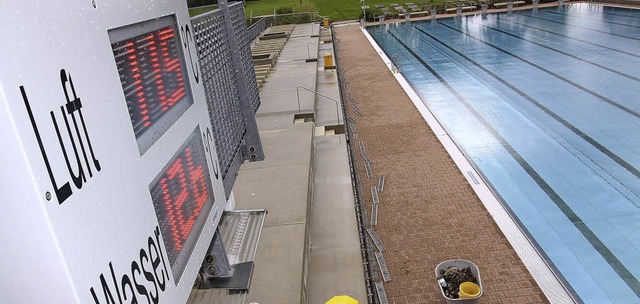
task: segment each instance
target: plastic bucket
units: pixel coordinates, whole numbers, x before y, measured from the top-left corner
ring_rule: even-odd
[[[482,284],[479,268],[475,264],[470,261],[466,260],[450,260],[439,263],[435,269],[436,279],[440,274],[440,270],[445,270],[450,267],[454,266],[459,269],[470,267],[472,273],[476,278],[478,282],[479,290],[477,297],[473,298],[460,298],[456,299],[447,297],[444,292],[442,286],[438,284],[440,288],[442,295],[445,299],[448,304],[474,304],[479,303],[479,300],[483,293],[483,289]]]

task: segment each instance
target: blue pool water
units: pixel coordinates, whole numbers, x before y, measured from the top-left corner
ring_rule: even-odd
[[[563,8],[554,8],[491,15],[444,19],[434,23],[428,21],[372,26],[367,29],[390,58],[395,54],[400,57],[402,74],[500,196],[579,297],[587,303],[640,303],[640,10],[574,3]]]

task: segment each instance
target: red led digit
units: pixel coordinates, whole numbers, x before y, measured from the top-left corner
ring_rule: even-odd
[[[168,95],[164,85],[165,81],[171,83],[170,73],[171,71],[171,67],[168,63],[172,60],[171,55],[169,52],[169,45],[167,39],[174,38],[173,31],[169,29],[169,30],[160,31],[158,34],[159,40],[160,50],[159,54],[160,64],[163,70],[163,78],[157,81],[159,94],[162,106],[161,110],[166,111],[170,109],[175,103]],[[174,59],[177,61],[179,66],[179,59]]]
[[[183,186],[186,182],[182,160],[182,158],[178,158],[171,166],[165,174],[166,178],[161,179],[161,188],[163,195],[163,202],[169,224],[171,231],[171,235],[176,249],[180,250],[186,236],[181,233],[182,227],[184,224],[184,216],[181,208],[188,197],[188,189]]]
[[[191,152],[188,147],[185,152],[188,170],[190,174],[191,186],[191,192],[194,198],[197,205],[197,209],[201,209],[204,204],[208,198],[208,193],[203,170],[202,165],[198,165],[197,169],[194,165],[193,160],[191,156]]]
[[[158,221],[167,250],[168,255],[171,265],[183,270],[186,262],[185,254],[191,253],[197,241],[197,237],[207,222],[207,217],[215,201],[208,169],[207,160],[199,127],[198,126],[154,180],[149,187]]]
[[[197,218],[208,199],[208,192],[202,165],[195,166],[193,160],[190,148],[185,148],[182,156],[174,161],[160,181],[160,188],[162,192],[164,210],[167,216],[168,224],[171,231],[171,237],[174,243],[176,250],[181,250],[195,223],[195,219]],[[185,174],[185,162],[187,171]]]
[[[145,110],[146,106],[146,102],[145,93],[143,87],[139,85],[142,81],[142,77],[140,72],[138,56],[136,53],[137,48],[134,42],[127,42],[125,45],[125,53],[127,54],[128,64],[130,68],[131,75],[129,76],[132,78],[134,86],[133,91],[136,98],[134,103],[137,108],[136,110],[141,118],[141,122],[144,126],[148,126],[150,123],[149,119],[148,110]]]

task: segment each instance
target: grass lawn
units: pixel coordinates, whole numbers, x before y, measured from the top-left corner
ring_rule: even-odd
[[[253,1],[246,1],[245,11],[245,15],[248,17],[251,11],[253,12],[253,16],[268,15],[272,15],[274,12],[274,6],[276,9],[288,7],[292,7],[299,4],[299,0],[255,0]]]
[[[360,0],[309,0],[316,5],[321,15],[328,15],[331,21],[352,20],[357,20],[362,14],[361,4]],[[425,2],[432,4],[443,3],[444,0],[419,0],[365,0],[365,4],[375,11],[377,15],[381,14],[379,10],[374,8],[375,5],[380,4],[384,5],[388,7],[393,3],[397,3],[407,8],[404,2],[412,2],[417,5],[420,5],[420,2]]]
[[[321,16],[329,16],[331,21],[352,20],[358,20],[362,13],[361,4],[360,0],[307,0],[315,4]],[[249,10],[253,10],[253,16],[271,14],[273,14],[273,6],[280,7],[292,6],[299,3],[299,0],[260,0],[256,1],[247,1],[245,9],[248,17]],[[375,5],[382,4],[388,7],[393,3],[397,3],[406,7],[405,2],[412,2],[418,5],[422,2],[426,2],[432,4],[443,3],[444,0],[419,0],[365,0],[365,4],[373,9]]]
[[[362,14],[361,4],[360,0],[306,0],[311,2],[315,5],[322,16],[329,16],[331,21],[352,20],[357,20]],[[275,8],[292,7],[300,3],[300,0],[255,0],[253,1],[246,1],[245,14],[248,18],[251,10],[254,16],[273,14]],[[374,9],[375,4],[382,4],[388,7],[393,3],[397,3],[406,7],[405,2],[414,2],[417,6],[421,2],[427,2],[431,4],[443,3],[444,0],[410,0],[365,0],[366,5]],[[191,17],[198,14],[214,9],[208,8],[201,11],[200,9],[190,10]]]
[[[255,0],[251,1],[246,1],[245,11],[245,15],[247,19],[248,19],[252,11],[253,16],[268,15],[272,15],[274,12],[274,7],[277,9],[287,7],[292,7],[297,4],[299,4],[299,0]],[[190,16],[194,16],[213,10],[217,8],[217,7],[212,7],[198,8],[190,9]]]
[[[205,13],[215,9],[217,9],[217,5],[215,6],[201,7],[195,8],[191,8],[189,9],[189,13],[190,17],[191,17]]]

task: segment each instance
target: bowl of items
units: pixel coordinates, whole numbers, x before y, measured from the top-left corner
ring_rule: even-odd
[[[483,291],[479,268],[473,262],[466,260],[450,260],[439,263],[435,269],[436,276],[442,294],[445,298],[448,304],[472,304],[479,303],[479,299],[482,295]]]

